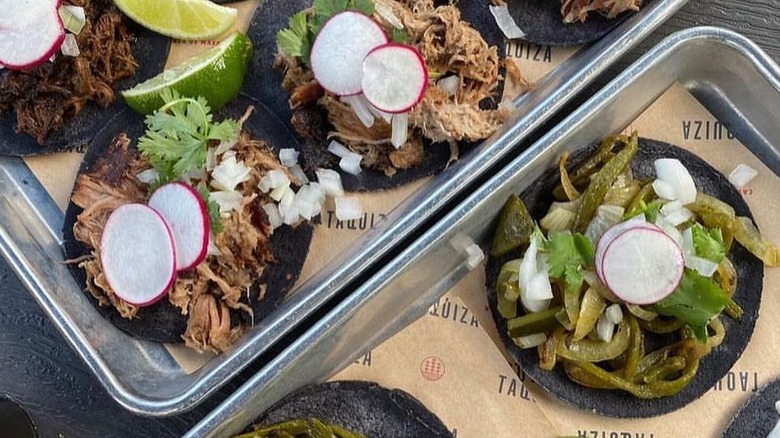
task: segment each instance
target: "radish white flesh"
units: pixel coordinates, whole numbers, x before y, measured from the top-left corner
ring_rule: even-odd
[[[61,0],[0,0],[0,8],[3,12],[0,16],[0,64],[10,69],[26,69],[33,68],[49,60],[61,46],[65,38],[65,33],[62,21],[58,12]]]
[[[176,256],[173,237],[167,224],[160,214],[150,207],[142,204],[126,204],[116,209],[108,218],[101,237],[100,251],[100,259],[104,274],[111,288],[120,299],[136,306],[150,305],[162,298],[169,289],[176,276]]]
[[[395,43],[388,43],[373,50],[366,56],[363,62],[362,90],[365,97],[370,103],[382,111],[394,114],[405,112],[418,103],[423,97],[428,85],[428,72],[421,54],[414,47]]]
[[[148,205],[160,214],[168,225],[172,233],[177,255],[177,270],[182,271],[191,269],[205,259],[207,252],[210,226],[208,210],[204,201],[195,189],[185,183],[176,182],[162,185],[154,192],[149,200]]]
[[[609,228],[602,234],[597,243],[594,256],[594,263],[597,276],[602,283],[605,283],[601,268],[604,255],[606,249],[613,240],[625,231],[637,227],[655,227],[654,225],[646,221],[643,215],[639,215],[627,221],[619,223]]]
[[[655,303],[672,293],[679,283],[684,272],[684,262],[681,248],[667,235],[663,231],[642,227],[635,227],[623,232],[609,244],[603,257],[602,268],[605,284],[615,295],[628,303],[641,305]]]
[[[363,60],[371,50],[388,42],[387,36],[383,30],[372,18],[355,11],[347,11],[336,14],[324,24],[313,43],[310,59],[311,68],[316,79],[323,88],[335,94],[341,96],[361,93],[361,85]]]

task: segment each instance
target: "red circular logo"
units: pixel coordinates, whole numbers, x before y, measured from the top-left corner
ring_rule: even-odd
[[[445,366],[444,362],[440,359],[433,356],[429,356],[424,359],[421,364],[420,370],[423,377],[428,380],[432,381],[436,381],[443,377],[445,373]]]

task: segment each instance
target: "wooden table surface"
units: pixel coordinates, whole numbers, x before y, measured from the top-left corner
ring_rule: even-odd
[[[117,437],[126,436],[157,437],[180,436],[221,400],[230,388],[226,388],[191,412],[179,416],[162,419],[145,418],[131,414],[114,402],[49,321],[5,262],[0,257],[0,295],[4,304],[0,308],[0,397],[5,396],[22,405],[36,425],[39,437]],[[638,48],[637,53],[657,42],[665,36],[683,28],[701,25],[722,26],[739,32],[754,40],[776,60],[780,62],[780,0],[691,0],[678,14]],[[0,411],[0,437],[10,436],[9,423],[5,422]]]

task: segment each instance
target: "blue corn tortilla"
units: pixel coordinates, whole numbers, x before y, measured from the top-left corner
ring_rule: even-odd
[[[254,309],[253,319],[256,324],[278,306],[299,277],[308,252],[313,234],[313,224],[303,222],[296,227],[283,226],[276,229],[271,238],[272,251],[277,261],[267,266],[262,277],[255,284],[256,289],[261,283],[266,285],[265,298],[243,301]],[[187,324],[187,317],[181,315],[181,311],[165,298],[150,306],[139,308],[136,318],[131,320],[122,317],[113,306],[101,307],[92,295],[84,288],[85,294],[101,314],[118,328],[136,338],[163,343],[181,343]],[[253,105],[255,113],[244,123],[243,129],[251,133],[253,138],[263,140],[275,151],[295,144],[295,140],[277,118],[266,108],[257,102],[245,96],[240,96],[215,115],[216,120],[231,117],[237,119],[241,117],[249,105]],[[133,141],[131,147],[136,147],[138,138],[144,134],[143,117],[128,108],[120,112],[94,138],[78,173],[86,172],[102,158],[116,135],[124,131]],[[67,207],[63,229],[64,242],[63,247],[66,260],[72,260],[89,254],[88,248],[73,237],[73,226],[82,209],[71,202]],[[86,284],[86,272],[75,263],[70,263],[69,268],[78,285]],[[241,320],[246,323],[251,323],[246,313],[231,309],[233,321]],[[257,298],[257,290],[249,294]]]
[[[735,241],[728,256],[736,268],[738,281],[734,299],[745,311],[740,321],[725,316],[721,319],[726,329],[726,336],[722,344],[702,359],[697,373],[689,385],[673,396],[647,400],[637,398],[625,391],[593,389],[581,385],[569,379],[560,363],[550,372],[539,368],[539,359],[536,348],[524,350],[517,347],[507,333],[506,320],[499,313],[497,307],[496,283],[501,266],[509,260],[523,257],[519,249],[501,257],[489,257],[486,266],[486,286],[490,310],[502,341],[512,358],[528,376],[553,396],[570,405],[606,416],[621,418],[644,418],[665,414],[679,409],[703,395],[728,372],[741,355],[750,340],[757,320],[763,285],[764,264]],[[636,179],[648,179],[654,174],[653,163],[657,158],[677,158],[684,164],[693,177],[699,191],[712,195],[732,206],[738,215],[752,218],[749,208],[739,193],[726,177],[693,153],[667,143],[640,138],[638,151],[631,167]],[[559,181],[557,166],[547,172],[520,195],[527,206],[532,217],[538,220],[545,215],[552,201],[552,190]],[[649,352],[678,339],[676,334],[664,335],[646,333],[645,350]],[[572,154],[568,162],[573,167],[592,153],[598,144]]]
[[[271,425],[295,419],[316,418],[328,424],[334,424],[368,437],[421,438],[438,438],[453,437],[453,435],[439,418],[408,392],[397,389],[390,390],[371,382],[357,381],[337,381],[307,386],[287,396],[256,419],[255,425]]]
[[[114,84],[115,102],[107,108],[103,108],[93,102],[86,105],[76,117],[64,123],[62,127],[48,137],[44,145],[39,145],[31,135],[15,133],[17,119],[14,111],[0,112],[0,155],[27,156],[74,150],[85,147],[97,133],[103,127],[126,106],[120,92],[160,73],[164,68],[172,42],[169,38],[145,29],[127,18],[126,25],[135,37],[132,47],[133,55],[139,65],[135,76],[118,81]],[[0,72],[0,82],[6,73]]]
[[[762,438],[766,437],[775,426],[780,418],[780,415],[775,408],[775,402],[780,400],[780,379],[775,379],[749,397],[746,403],[742,405],[726,427],[722,435],[723,438],[736,438],[753,437]]]
[[[424,142],[424,158],[421,164],[409,169],[399,169],[391,178],[376,170],[366,168],[357,176],[343,172],[339,167],[338,158],[327,151],[328,142],[327,134],[332,128],[328,121],[324,110],[315,105],[291,110],[288,102],[290,95],[282,86],[282,73],[272,67],[277,53],[276,32],[288,27],[289,18],[297,12],[312,6],[312,0],[265,0],[258,8],[250,24],[248,34],[255,45],[254,55],[242,91],[264,103],[275,112],[291,131],[295,132],[291,122],[293,116],[301,119],[317,133],[311,138],[300,138],[302,153],[312,170],[317,167],[332,169],[340,173],[344,188],[348,191],[375,191],[397,187],[444,170],[450,158],[450,147],[445,144],[431,145],[429,141]],[[487,43],[498,48],[499,60],[505,57],[504,39],[489,10],[486,2],[463,1],[458,4],[463,20],[470,23],[482,36]],[[483,103],[482,108],[496,108],[498,100]],[[475,145],[463,142],[459,146],[462,153]],[[500,97],[503,89],[502,81],[496,89],[496,96]]]

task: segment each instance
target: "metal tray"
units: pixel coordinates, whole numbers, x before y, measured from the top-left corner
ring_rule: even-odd
[[[182,369],[163,345],[133,339],[116,329],[99,315],[71,277],[63,263],[61,250],[63,214],[22,160],[13,158],[0,157],[0,190],[3,194],[0,210],[0,250],[43,309],[114,399],[127,409],[140,414],[156,416],[172,415],[190,409],[230,379],[364,271],[503,157],[520,141],[541,125],[582,90],[597,76],[678,10],[688,0],[659,0],[627,20],[606,37],[579,52],[548,75],[530,92],[514,102],[517,108],[511,120],[494,136],[463,156],[459,162],[431,180],[392,211],[382,225],[369,232],[294,292],[275,310],[238,341],[231,351],[218,356],[190,375]]]
[[[473,267],[467,256],[453,249],[461,241],[487,242],[495,224],[484,219],[495,217],[509,195],[521,191],[556,162],[561,150],[590,144],[624,128],[675,83],[680,83],[777,174],[780,168],[780,136],[775,117],[780,109],[780,68],[752,42],[733,32],[716,28],[704,27],[686,30],[670,36],[645,55],[477,190],[362,286],[325,316],[187,433],[186,437],[226,437],[242,430],[257,416],[283,395],[304,385],[325,379],[347,365],[359,355],[422,315],[435,301]],[[431,272],[444,273],[434,277]]]

